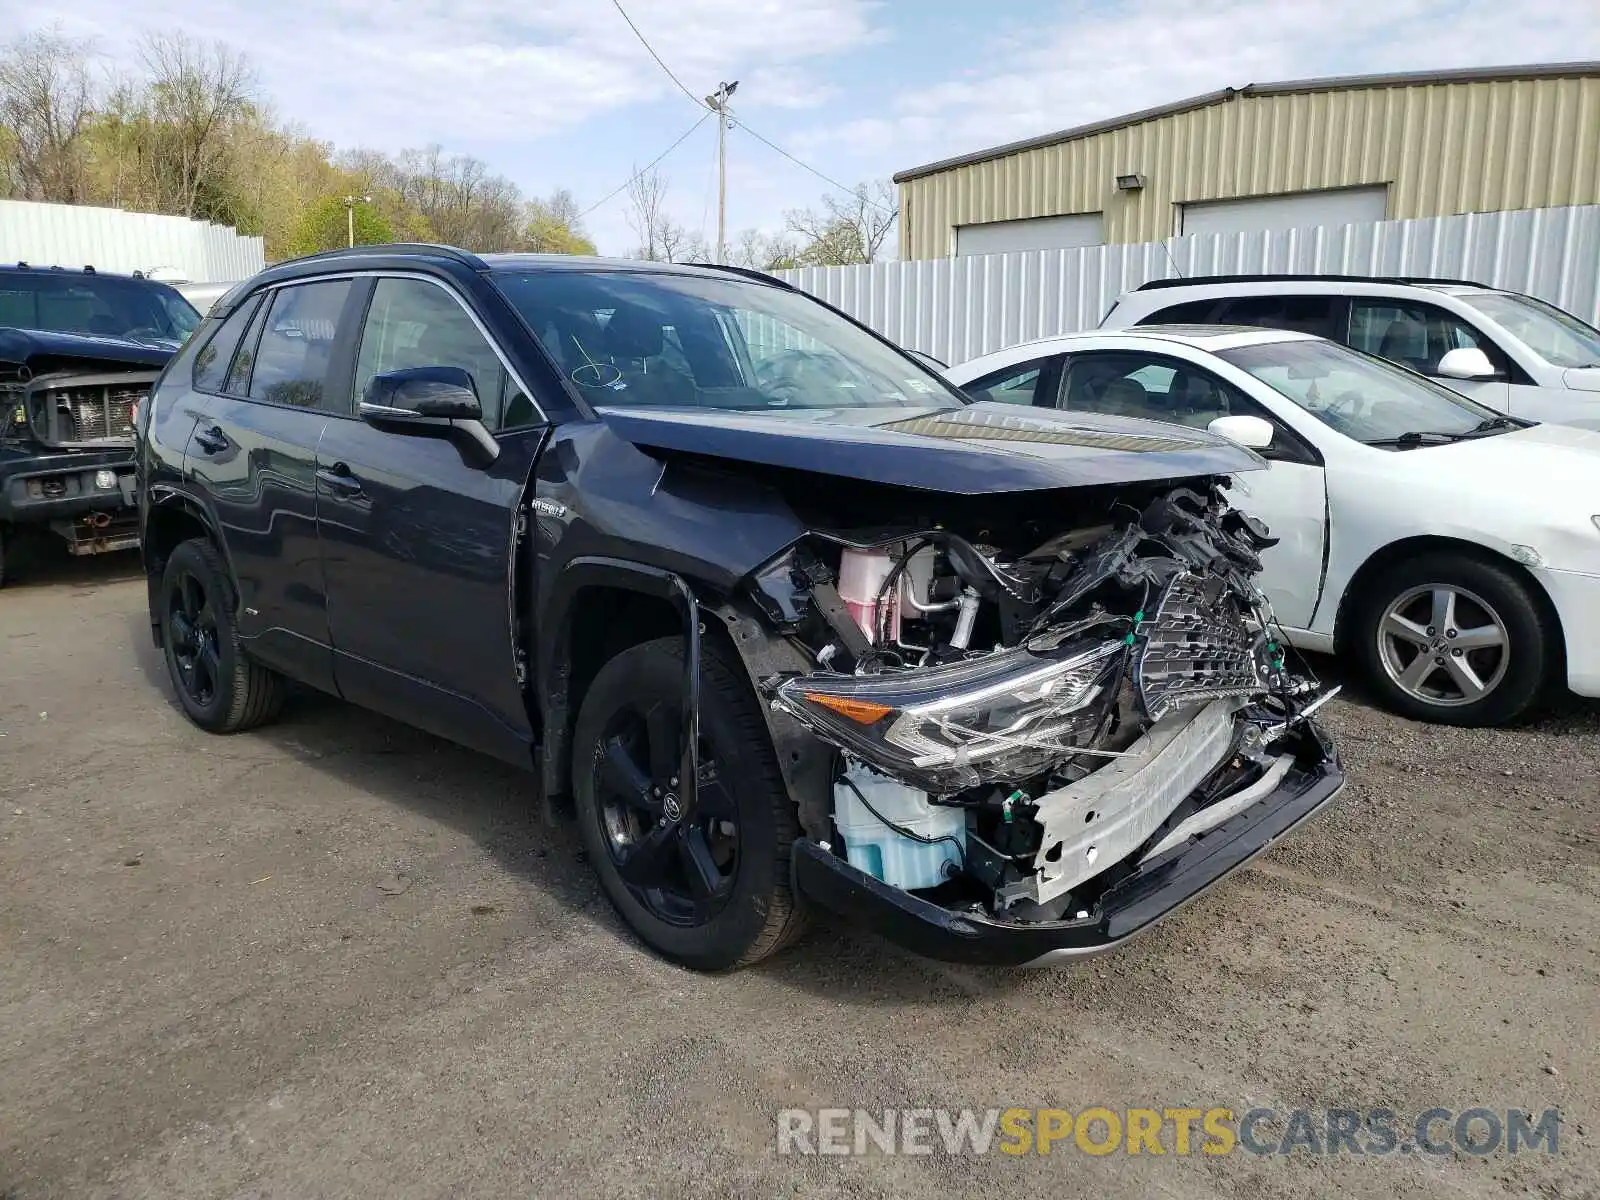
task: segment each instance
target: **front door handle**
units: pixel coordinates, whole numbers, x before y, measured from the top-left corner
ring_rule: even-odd
[[[329,467],[319,469],[316,473],[318,479],[336,494],[346,497],[354,497],[360,495],[363,490],[361,480],[353,474],[346,463],[336,462]]]
[[[232,445],[220,426],[214,425],[207,429],[197,429],[193,436],[193,441],[209,454],[221,454]]]

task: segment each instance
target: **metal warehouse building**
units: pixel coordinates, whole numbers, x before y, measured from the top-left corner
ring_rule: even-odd
[[[912,259],[1161,240],[1170,236],[1600,203],[1600,62],[1318,79],[1230,88],[1164,106],[899,172],[901,258]]]

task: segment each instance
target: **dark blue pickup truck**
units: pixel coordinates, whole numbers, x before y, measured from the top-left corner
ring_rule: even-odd
[[[38,529],[64,538],[75,555],[135,547],[139,535],[133,493],[134,423],[138,408],[164,367],[201,318],[172,287],[144,278],[21,264],[0,267],[0,585],[6,580],[7,550],[18,534]]]

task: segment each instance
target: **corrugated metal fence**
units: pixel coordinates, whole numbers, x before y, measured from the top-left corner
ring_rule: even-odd
[[[840,307],[902,345],[929,353],[952,364],[1023,341],[1096,327],[1118,295],[1154,278],[1224,274],[1307,273],[1413,276],[1466,279],[1525,292],[1600,325],[1600,205],[1477,214],[1269,232],[1199,235],[1158,242],[778,272],[786,280]]]
[[[71,267],[94,265],[97,269],[120,272],[174,267],[192,282],[229,282],[246,278],[264,268],[264,239],[240,235],[233,228],[176,216],[128,212],[108,208],[0,200],[0,261]]]

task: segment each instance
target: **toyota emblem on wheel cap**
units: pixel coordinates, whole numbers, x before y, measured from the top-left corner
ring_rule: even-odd
[[[682,807],[679,799],[674,793],[668,792],[662,797],[663,810],[668,819],[675,821],[679,820],[682,814]]]

